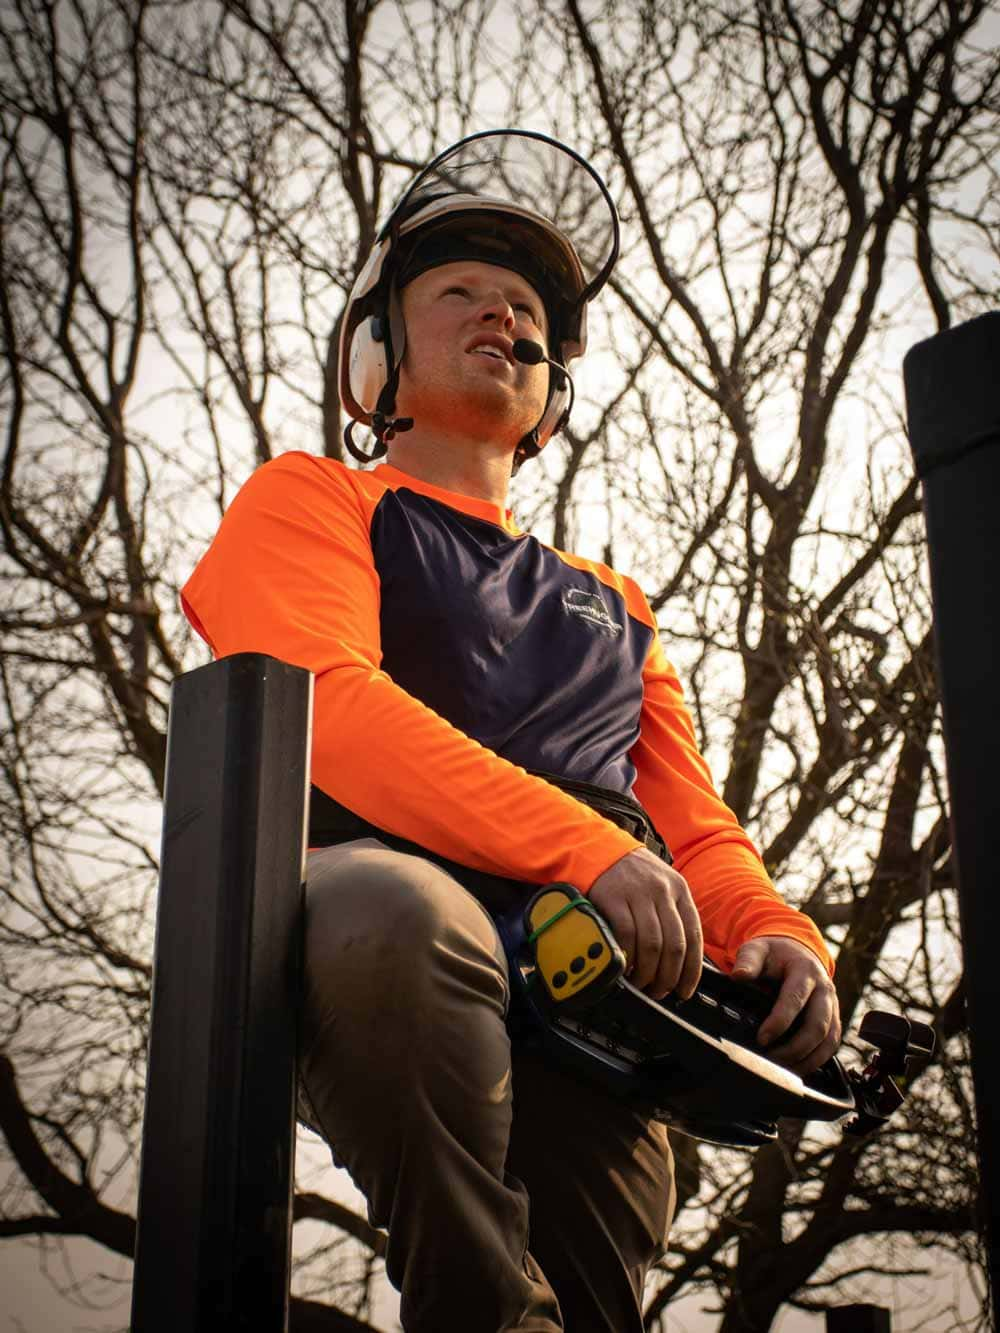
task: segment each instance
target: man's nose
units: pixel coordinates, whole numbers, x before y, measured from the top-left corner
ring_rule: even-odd
[[[508,300],[499,292],[488,295],[485,299],[480,311],[480,320],[485,323],[491,323],[496,322],[500,327],[513,328],[516,322],[514,311]]]

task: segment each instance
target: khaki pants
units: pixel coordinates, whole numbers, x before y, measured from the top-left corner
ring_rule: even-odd
[[[307,877],[306,986],[300,1071],[310,1116],[368,1200],[371,1221],[388,1230],[387,1276],[401,1292],[401,1319],[408,1333],[642,1333],[640,1304],[645,1274],[662,1250],[674,1207],[672,1159],[664,1130],[595,1089],[551,1068],[531,1049],[511,1046],[505,1024],[508,989],[506,961],[491,918],[477,900],[439,865],[368,838],[311,852]]]

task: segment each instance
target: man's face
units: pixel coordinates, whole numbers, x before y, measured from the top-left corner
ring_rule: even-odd
[[[412,280],[402,291],[402,308],[407,335],[397,398],[397,413],[413,416],[422,427],[442,422],[491,439],[518,439],[540,421],[547,399],[549,372],[547,365],[527,366],[515,361],[510,350],[516,338],[529,338],[547,348],[547,318],[542,300],[530,284],[512,270],[481,262],[463,261],[436,267]]]

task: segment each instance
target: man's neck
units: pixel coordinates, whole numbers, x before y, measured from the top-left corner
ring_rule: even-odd
[[[511,472],[512,450],[495,444],[488,446],[481,440],[472,440],[443,433],[432,436],[416,427],[411,431],[397,436],[389,445],[386,461],[392,466],[418,479],[454,493],[484,500],[502,508],[506,507]]]

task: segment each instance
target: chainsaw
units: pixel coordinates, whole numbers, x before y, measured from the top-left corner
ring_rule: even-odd
[[[757,1147],[776,1140],[781,1118],[834,1122],[850,1116],[844,1132],[861,1136],[881,1126],[902,1103],[909,1060],[927,1058],[934,1050],[934,1032],[928,1025],[893,1013],[871,1011],[863,1017],[858,1037],[875,1050],[864,1070],[847,1072],[836,1056],[803,1078],[771,1059],[756,1037],[775,1000],[776,989],[765,984],[735,981],[706,959],[697,988],[690,998],[651,999],[625,977],[625,956],[606,921],[590,901],[567,883],[541,887],[526,905],[497,917],[498,930],[507,955],[512,986],[511,1035],[540,1044],[557,1064],[627,1100],[640,1111],[684,1133],[722,1146]]]

